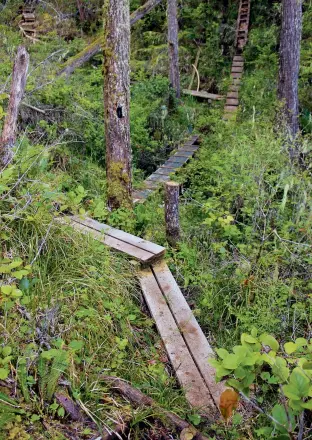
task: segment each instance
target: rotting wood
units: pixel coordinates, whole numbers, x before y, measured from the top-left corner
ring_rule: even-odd
[[[201,46],[199,46],[197,52],[195,62],[193,65],[193,69],[191,78],[189,86],[189,90],[191,90],[195,77],[198,66],[201,50],[202,50]]]
[[[100,379],[111,386],[115,390],[132,403],[136,407],[153,407],[157,410],[158,408],[162,420],[165,419],[165,424],[168,424],[172,427],[179,432],[183,431],[183,430],[192,426],[187,422],[179,417],[175,414],[164,409],[159,407],[159,405],[151,398],[147,396],[137,389],[128,384],[125,380],[116,377],[106,376],[101,376]],[[198,431],[197,432],[194,437],[194,440],[209,440]]]
[[[165,215],[166,233],[167,241],[171,246],[176,247],[177,243],[180,238],[179,210],[179,199],[180,185],[176,182],[170,181],[165,184]]]
[[[183,89],[183,93],[189,95],[196,97],[202,98],[210,100],[223,100],[224,98],[224,96],[216,94],[209,93],[205,91],[197,91],[185,89]]]
[[[65,75],[69,75],[73,73],[76,69],[82,66],[96,55],[102,52],[103,40],[102,36],[96,39],[88,46],[84,49],[78,54],[68,60],[65,65],[57,74],[58,76]],[[149,0],[130,15],[130,26],[132,26],[147,14],[155,7],[164,0]]]
[[[213,399],[217,410],[219,407],[220,397],[225,388],[224,383],[216,383],[215,379],[216,373],[214,368],[209,365],[209,359],[214,358],[214,353],[209,343],[184,297],[177,283],[167,265],[164,261],[152,265],[152,269],[155,277],[161,290],[167,301],[170,310],[194,360],[198,369],[203,377]]]
[[[16,139],[17,120],[20,104],[24,95],[27,77],[27,73],[29,65],[29,56],[25,46],[19,46],[17,52],[13,68],[12,82],[8,108],[4,123],[3,129],[0,141],[0,165],[5,166],[13,159],[13,149]]]
[[[185,342],[178,328],[155,277],[151,269],[147,268],[138,272],[139,280],[143,294],[161,337],[164,343],[168,356],[175,371],[178,380],[180,384],[185,391],[186,398],[191,405],[199,410],[203,411],[208,418],[215,420],[216,414],[216,407],[206,384],[198,370]]]

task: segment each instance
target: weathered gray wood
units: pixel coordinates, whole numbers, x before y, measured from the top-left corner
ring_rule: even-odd
[[[186,397],[190,404],[194,407],[204,410],[208,417],[215,413],[215,406],[211,398],[210,393],[193,360],[165,300],[157,282],[151,269],[149,268],[139,272],[139,280],[143,294],[161,337],[164,343],[168,356],[175,371],[179,382],[185,391]]]
[[[239,105],[239,103],[238,99],[234,98],[227,98],[226,103],[226,105],[237,106]]]
[[[89,218],[82,218],[78,216],[72,216],[71,219],[75,222],[90,228],[106,235],[122,241],[136,247],[149,252],[159,257],[165,254],[165,248],[163,247],[130,234],[118,229],[110,227],[110,226],[99,222],[93,219]]]
[[[166,233],[167,241],[171,246],[175,247],[180,238],[179,210],[179,198],[180,184],[172,181],[168,181],[165,186],[165,215]]]
[[[16,57],[14,62],[12,80],[9,102],[7,113],[5,119],[1,137],[0,140],[0,165],[5,166],[13,159],[13,149],[16,139],[17,119],[21,101],[24,95],[26,84],[28,67],[29,65],[29,56],[25,47],[19,45]]]
[[[180,149],[174,154],[173,158],[174,157],[185,157],[189,158],[193,156],[194,155],[194,151],[187,151]]]
[[[183,89],[183,93],[189,95],[206,99],[215,100],[220,100],[224,99],[224,96],[216,94],[209,93],[205,91],[196,91],[185,89]]]
[[[124,242],[113,237],[106,235],[91,228],[70,220],[70,218],[65,219],[58,219],[59,222],[65,223],[77,231],[82,233],[86,235],[91,235],[95,239],[101,242],[111,248],[120,252],[126,253],[128,255],[136,259],[144,264],[150,263],[158,259],[158,255],[156,258],[154,253],[149,252],[132,245]]]
[[[152,181],[165,182],[169,180],[170,180],[170,176],[168,175],[157,174],[157,172],[155,172],[146,180],[148,181]]]
[[[185,299],[180,289],[166,263],[163,261],[152,266],[152,269],[162,292],[166,299],[170,310],[186,343],[187,346],[207,386],[214,401],[217,410],[219,407],[220,397],[225,388],[224,383],[216,383],[215,377],[216,373],[215,368],[209,365],[209,360],[215,357],[214,353],[209,343]]]

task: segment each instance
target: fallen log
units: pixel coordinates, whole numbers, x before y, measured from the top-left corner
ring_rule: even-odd
[[[80,67],[90,60],[96,55],[102,51],[103,36],[100,36],[78,54],[67,61],[65,67],[56,74],[59,76],[66,75],[70,75],[75,69]],[[141,19],[147,14],[155,7],[163,1],[161,0],[148,0],[145,4],[132,13],[130,17],[130,25],[132,26]]]
[[[10,95],[8,108],[4,123],[2,134],[0,140],[0,165],[5,166],[12,160],[13,154],[12,149],[15,143],[16,137],[16,131],[18,114],[21,101],[24,95],[26,83],[28,67],[29,65],[29,56],[25,47],[19,46],[15,60],[13,70],[11,90]]]
[[[137,389],[128,384],[126,381],[121,379],[117,377],[107,376],[100,376],[100,380],[104,381],[126,398],[134,405],[137,407],[142,406],[153,407],[157,408],[158,406],[155,401],[151,398],[147,396]],[[198,431],[190,424],[186,421],[182,419],[175,414],[171,412],[161,409],[163,418],[165,422],[178,432],[181,432],[189,429],[194,433],[193,440],[208,440],[208,438],[203,435]]]

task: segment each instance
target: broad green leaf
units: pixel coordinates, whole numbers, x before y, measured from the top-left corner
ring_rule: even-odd
[[[309,386],[310,382],[308,378],[305,375],[300,368],[295,368],[292,372],[289,380],[291,385],[297,390],[296,394],[301,397],[307,397],[309,392]]]
[[[289,384],[282,386],[282,389],[286,397],[293,400],[300,400],[301,398],[296,387],[290,384]]]
[[[303,347],[308,345],[308,341],[304,338],[297,338],[295,341],[296,345],[300,347]]]
[[[5,286],[1,286],[1,292],[5,295],[10,295],[12,291],[13,287],[12,289],[12,286],[6,285]]]
[[[289,355],[295,352],[298,348],[297,344],[296,344],[292,342],[287,342],[289,343],[285,343],[284,346],[285,352]]]
[[[83,341],[75,340],[74,340],[70,342],[69,347],[71,349],[75,351],[81,350],[84,344]]]
[[[312,410],[312,399],[302,404],[302,407],[306,409]]]
[[[223,360],[222,364],[225,369],[234,370],[238,367],[240,363],[240,359],[238,355],[234,354],[230,354]]]
[[[47,351],[43,351],[41,354],[41,357],[45,359],[50,360],[52,359],[59,354],[60,350],[56,349],[51,349]]]
[[[217,349],[216,351],[218,355],[221,359],[225,359],[225,357],[229,355],[229,353],[226,349],[220,348],[221,349]]]
[[[258,343],[258,340],[252,336],[246,333],[243,333],[241,336],[241,341],[242,343],[245,342],[252,344],[254,344]]]
[[[285,359],[278,357],[277,357],[273,366],[272,367],[272,371],[275,376],[279,378],[282,382],[286,382],[289,376],[290,372],[289,368],[287,366]]]
[[[306,370],[312,370],[312,361],[305,361],[302,366],[303,369]]]
[[[0,368],[0,380],[4,380],[8,378],[7,377],[9,376],[9,369],[5,368]]]
[[[12,274],[11,275],[16,278],[20,280],[25,276],[29,274],[29,271],[27,270],[23,270],[23,269],[18,271],[12,272]]]
[[[239,345],[241,346],[234,346],[233,348],[233,352],[238,355],[242,358],[246,356],[247,354],[251,352],[252,351],[248,349],[248,347]]]
[[[241,366],[237,368],[234,372],[234,374],[237,379],[244,379],[248,373],[248,371],[242,367]]]
[[[12,348],[10,346],[6,346],[4,347],[3,347],[2,351],[2,355],[5,357],[11,355],[12,351]]]
[[[286,413],[284,406],[280,405],[276,405],[273,407],[272,414],[273,417],[278,423],[279,421],[278,425],[276,422],[275,426],[278,431],[282,433],[287,433],[289,426],[289,421],[290,419],[291,428],[294,429],[295,427],[295,421],[294,416],[291,410],[292,409],[288,409],[288,413]]]
[[[279,348],[279,344],[276,339],[272,336],[267,334],[262,334],[259,339],[262,344],[270,347],[272,350],[277,352]]]
[[[10,268],[13,269],[19,267],[23,264],[23,261],[20,259],[12,261],[9,265]]]

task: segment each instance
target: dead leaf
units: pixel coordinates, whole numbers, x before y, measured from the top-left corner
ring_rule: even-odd
[[[235,391],[232,389],[227,389],[221,394],[220,401],[220,410],[223,417],[224,417],[226,421],[232,416],[233,412],[233,410],[237,408],[239,398],[239,394]]]
[[[190,426],[184,429],[183,429],[180,435],[180,440],[191,440],[196,436],[197,432],[196,428],[192,427],[194,426]]]

